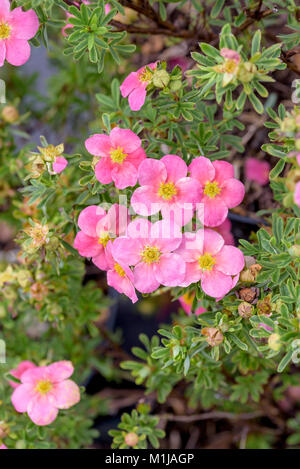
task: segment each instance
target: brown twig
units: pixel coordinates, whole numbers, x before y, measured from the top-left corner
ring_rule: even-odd
[[[160,415],[160,418],[165,420],[189,423],[196,421],[216,419],[240,420],[249,420],[257,418],[263,415],[260,411],[249,413],[237,414],[233,414],[228,412],[216,411],[208,412],[200,414],[192,415],[182,415],[178,416],[170,414],[164,414]]]

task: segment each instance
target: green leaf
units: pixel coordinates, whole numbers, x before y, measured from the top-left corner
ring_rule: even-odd
[[[211,12],[210,16],[213,18],[217,18],[219,15],[222,9],[225,2],[225,0],[217,0],[212,9]]]
[[[278,161],[276,165],[271,171],[269,175],[270,179],[274,179],[278,177],[279,175],[283,170],[285,166],[285,161],[282,159]]]
[[[277,370],[280,374],[283,371],[291,360],[294,352],[293,350],[290,350],[282,359],[279,364]]]
[[[261,31],[259,30],[257,30],[253,37],[252,41],[251,50],[251,56],[253,56],[258,52],[260,51],[261,35]]]

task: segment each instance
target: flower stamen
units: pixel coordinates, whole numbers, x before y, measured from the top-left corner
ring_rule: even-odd
[[[0,22],[0,40],[4,40],[10,38],[11,28],[8,23],[6,23],[2,22],[1,24]]]
[[[156,263],[160,261],[159,260],[161,255],[161,253],[158,247],[149,245],[146,245],[142,251],[141,250],[140,255],[142,259],[142,261],[148,264]]]
[[[158,192],[158,196],[165,200],[169,200],[173,198],[173,197],[177,195],[177,189],[174,183],[170,182],[168,183],[161,183]]]
[[[47,394],[48,393],[52,390],[53,386],[53,385],[50,380],[40,380],[42,381],[38,381],[37,386],[36,384],[35,391],[36,391],[43,395]]]
[[[125,159],[126,159],[127,155],[124,151],[122,147],[118,146],[117,148],[111,148],[110,151],[110,157],[113,162],[116,163],[122,164]]]
[[[204,190],[204,194],[208,196],[210,198],[214,198],[218,195],[219,195],[221,191],[221,186],[220,188],[218,182],[214,181],[212,182],[207,182],[205,185]]]
[[[211,255],[212,254],[206,253],[204,254],[198,258],[198,262],[201,269],[205,271],[211,271],[216,262],[216,258]]]
[[[117,263],[114,265],[114,269],[119,275],[119,276],[123,277],[125,276],[125,272],[123,268]]]

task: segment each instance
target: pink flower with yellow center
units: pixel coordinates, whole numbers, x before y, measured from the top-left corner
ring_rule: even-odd
[[[78,225],[81,230],[77,234],[74,241],[74,246],[78,251],[81,256],[87,257],[91,257],[94,264],[101,270],[108,270],[109,266],[107,256],[107,245],[109,241],[114,241],[115,238],[125,233],[128,222],[128,209],[124,206],[115,204],[106,212],[103,208],[93,205],[87,207],[79,214]]]
[[[201,282],[201,287],[206,294],[212,297],[219,299],[229,292],[237,282],[237,276],[244,267],[244,258],[242,253],[239,249],[232,246],[224,245],[224,240],[220,234],[213,230],[207,229],[201,229],[194,233],[185,233],[183,236],[183,242],[176,252],[183,258],[186,263],[186,273],[185,278],[181,285],[185,287],[193,283]]]
[[[13,369],[9,371],[9,374],[18,379],[19,380],[20,380],[23,373],[29,369],[37,367],[36,366],[36,365],[30,361],[25,360],[20,363],[16,369]],[[20,384],[13,381],[9,381],[9,383],[14,389],[18,387],[19,385]]]
[[[150,293],[157,289],[161,284],[165,286],[178,286],[183,280],[185,276],[185,263],[181,257],[172,251],[178,248],[181,242],[181,231],[178,227],[163,220],[152,224],[147,219],[137,218],[128,225],[127,233],[127,237],[119,237],[114,243],[114,255],[119,264],[121,262],[126,265],[133,266],[134,284],[137,290],[143,293]]]
[[[96,134],[87,139],[85,143],[86,149],[93,155],[100,157],[99,161],[95,167],[95,173],[97,180],[103,184],[108,184],[114,181],[116,188],[123,189],[129,186],[134,186],[137,182],[139,164],[146,158],[145,152],[141,146],[141,139],[135,133],[128,129],[123,129],[116,127],[111,131],[109,136],[104,134]]]
[[[37,425],[42,426],[51,424],[56,419],[59,409],[67,409],[77,404],[80,400],[80,390],[76,383],[68,378],[73,374],[74,370],[72,363],[68,361],[59,361],[48,366],[36,367],[29,369],[22,374],[21,378],[21,383],[14,391],[11,397],[12,404],[17,412],[23,413],[27,412],[30,419]]]
[[[220,52],[221,56],[225,59],[223,64],[221,67],[221,69],[223,73],[223,81],[222,83],[224,87],[227,85],[236,78],[236,77],[241,59],[240,55],[237,51],[226,48],[222,48]]]
[[[264,185],[268,184],[269,180],[270,164],[266,161],[261,161],[254,158],[249,158],[246,160],[245,167],[245,174],[247,179],[250,180],[254,181],[263,186]]]
[[[30,44],[27,42],[35,36],[39,28],[39,23],[37,15],[32,9],[25,12],[19,7],[11,11],[10,10],[10,4],[9,0],[1,0],[0,5],[0,66],[3,66],[5,59],[11,64],[15,66],[21,66],[30,58]]]
[[[153,62],[141,68],[135,72],[131,72],[126,78],[121,85],[120,88],[121,93],[124,98],[128,96],[128,100],[129,104],[131,110],[136,111],[140,110],[144,103],[146,98],[146,87],[150,84],[152,76],[151,72],[146,69],[146,66],[153,70],[155,70],[157,66],[157,62]]]
[[[108,262],[107,281],[108,285],[116,289],[119,293],[124,294],[134,303],[138,301],[134,285],[134,276],[132,271],[129,266],[120,261],[119,263],[115,258],[115,243],[113,244],[110,240],[107,245],[106,254]]]
[[[193,292],[187,292],[187,293],[183,295],[178,299],[182,307],[187,314],[190,315],[191,313],[192,306],[195,295],[195,293]],[[195,310],[195,315],[198,315],[203,313],[206,312],[206,309],[200,306]]]
[[[165,155],[162,159],[158,160],[149,158],[142,162],[139,168],[138,177],[141,187],[135,190],[131,199],[131,204],[136,213],[140,215],[147,216],[153,215],[161,211],[163,217],[168,218],[172,217],[177,225],[182,226],[186,224],[192,219],[196,204],[201,199],[202,193],[202,189],[198,181],[190,177],[186,177],[188,169],[186,164],[183,159],[176,155]]]
[[[216,227],[222,224],[225,220],[228,214],[228,209],[239,205],[243,199],[245,192],[244,185],[238,180],[234,178],[234,168],[230,163],[223,161],[216,161],[212,162],[207,158],[202,156],[194,159],[189,167],[191,177],[197,180],[201,185],[203,190],[203,194],[199,201],[198,216],[203,225],[211,227]]]

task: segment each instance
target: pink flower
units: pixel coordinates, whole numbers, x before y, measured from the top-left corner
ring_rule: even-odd
[[[74,246],[78,251],[81,256],[87,257],[91,257],[94,264],[101,270],[108,270],[109,266],[107,256],[107,245],[110,240],[114,240],[118,236],[125,233],[128,221],[128,212],[125,206],[114,204],[107,212],[99,206],[92,205],[87,207],[80,213],[78,221],[79,228],[82,230],[77,233],[74,242]]]
[[[217,70],[223,73],[223,77],[222,84],[225,87],[232,81],[236,79],[237,73],[239,68],[239,64],[241,59],[240,55],[237,51],[226,48],[222,48],[220,52],[221,56],[225,58],[224,62],[221,66],[217,65]]]
[[[72,363],[68,361],[60,361],[47,366],[36,367],[29,369],[22,374],[21,379],[21,383],[14,391],[11,397],[11,400],[17,412],[23,413],[27,412],[30,419],[38,426],[48,425],[56,419],[59,409],[67,409],[76,404],[80,401],[80,390],[76,383],[68,379],[73,373],[74,369]]]
[[[56,157],[55,161],[53,163],[53,171],[58,174],[62,172],[66,167],[68,165],[68,161],[63,157]]]
[[[30,58],[30,46],[28,41],[34,37],[39,28],[39,23],[37,15],[32,9],[25,12],[19,7],[11,11],[10,10],[10,4],[9,0],[1,0],[0,5],[0,66],[3,66],[5,59],[11,64],[15,66],[21,66]]]
[[[69,23],[68,23],[62,28],[62,32],[63,36],[67,36],[67,34],[65,30],[69,28],[73,28],[74,26],[73,24]],[[109,4],[105,4],[105,15],[106,15],[111,11],[111,7]],[[74,16],[69,13],[70,12],[66,12],[66,17],[67,19],[71,17],[73,17]],[[86,0],[85,0],[83,0],[83,4],[84,2],[87,6],[90,2]],[[79,3],[75,2],[74,1],[74,5],[79,6]]]
[[[188,286],[193,283],[201,281],[201,286],[204,292],[211,297],[220,298],[227,294],[237,282],[236,277],[244,267],[244,258],[242,252],[238,249],[232,246],[224,245],[224,240],[220,234],[213,230],[207,229],[201,229],[194,233],[185,233],[183,241],[181,245],[176,252],[183,258],[186,263],[186,274],[185,279],[180,286]]]
[[[1,445],[0,446],[0,450],[7,449],[9,449],[3,444]]]
[[[207,158],[202,156],[194,159],[189,167],[191,177],[198,180],[203,189],[203,193],[198,210],[198,216],[200,220],[205,226],[214,227],[221,225],[225,220],[228,214],[228,209],[239,205],[243,199],[245,192],[244,185],[238,180],[234,178],[234,168],[230,163],[223,161],[216,161],[212,162]]]
[[[134,282],[134,276],[132,271],[128,266],[121,262],[117,262],[114,256],[115,246],[110,240],[108,244],[107,243],[106,255],[108,262],[107,281],[108,285],[116,289],[119,293],[124,294],[131,299],[134,304],[138,299],[135,291]]]
[[[147,71],[146,67],[148,67],[155,71],[158,62],[154,62],[147,65],[141,68],[135,72],[131,72],[126,78],[121,85],[120,88],[121,93],[124,98],[128,96],[128,100],[129,104],[131,110],[136,111],[140,110],[144,103],[146,98],[146,87],[150,84],[151,80],[151,72]]]
[[[273,328],[269,326],[264,323],[259,323],[258,327],[261,328],[263,328],[268,331],[273,331]]]
[[[215,228],[214,229],[222,236],[224,240],[226,245],[235,245],[234,238],[231,232],[231,223],[229,219],[227,217],[224,222],[222,224]]]
[[[240,61],[240,55],[237,51],[226,48],[222,48],[220,51],[220,55],[225,58],[231,60],[232,60],[238,64]]]
[[[141,148],[141,139],[131,130],[116,127],[111,131],[109,136],[104,134],[96,134],[87,139],[85,143],[86,149],[93,155],[101,157],[95,168],[95,173],[97,180],[103,184],[108,184],[113,181],[118,189],[122,189],[136,184],[138,175],[138,168],[140,164],[146,157],[145,151]]]
[[[181,244],[181,231],[178,227],[163,220],[152,224],[147,219],[137,218],[128,225],[127,236],[118,238],[114,243],[114,255],[118,263],[135,266],[133,271],[134,277],[134,284],[137,290],[143,293],[150,293],[157,289],[160,284],[167,286],[178,286],[183,280],[185,276],[185,263],[181,257],[173,252]]]
[[[179,300],[180,303],[185,312],[189,315],[191,314],[191,310],[193,301],[195,296],[195,293],[193,292],[187,292],[187,293],[180,297]],[[196,309],[195,314],[196,315],[202,314],[202,313],[206,312],[206,309],[200,306]]]
[[[294,198],[295,203],[300,207],[300,182],[297,182],[295,187]]]
[[[194,179],[187,177],[187,166],[183,159],[176,155],[165,155],[161,160],[151,159],[147,159],[141,163],[138,172],[138,177],[141,187],[135,190],[131,199],[131,204],[136,213],[140,215],[147,216],[152,215],[161,211],[163,217],[167,218],[174,213],[175,219],[175,223],[182,226],[189,222],[192,218],[196,204],[201,199],[202,193],[202,189],[199,183]]]
[[[36,366],[36,365],[30,361],[25,360],[20,363],[16,369],[13,369],[9,371],[10,375],[20,380],[23,373],[29,369],[37,367]],[[12,386],[10,387],[17,388],[19,385],[20,384],[13,381],[9,381],[9,384]]]
[[[247,179],[250,180],[254,181],[262,185],[266,185],[269,181],[269,177],[270,167],[269,163],[265,161],[260,161],[254,158],[249,158],[246,160],[245,167],[245,174]]]

